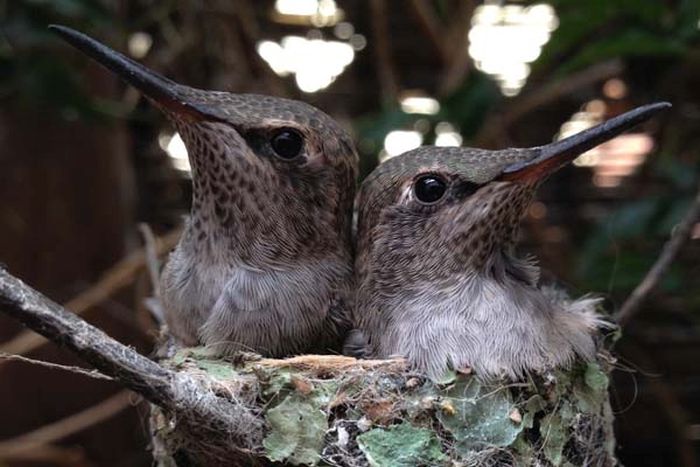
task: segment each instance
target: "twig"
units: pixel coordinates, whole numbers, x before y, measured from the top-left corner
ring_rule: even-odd
[[[154,296],[159,297],[159,287],[158,287],[160,272],[160,264],[157,244],[158,243],[150,227],[144,223],[140,223],[138,227],[143,237],[146,266],[147,271],[148,271]]]
[[[406,364],[405,360],[401,358],[378,360],[360,360],[350,357],[335,355],[303,355],[284,359],[271,359],[263,358],[256,364],[267,367],[286,367],[300,369],[321,369],[324,371],[332,371],[344,372],[352,370],[363,370],[381,367],[400,369],[406,369]]]
[[[398,85],[394,68],[391,56],[387,16],[387,6],[385,0],[370,0],[369,5],[370,5],[371,21],[375,52],[376,64],[383,97],[388,102],[395,105],[398,94]]]
[[[443,72],[438,84],[437,91],[438,96],[443,97],[447,96],[456,90],[459,85],[465,80],[472,68],[472,62],[466,50],[471,21],[477,2],[470,0],[461,0],[457,6],[453,21],[448,30],[448,41],[452,46],[453,51],[447,66]]]
[[[160,298],[159,278],[160,276],[160,265],[158,257],[157,240],[149,226],[144,223],[140,223],[139,228],[144,239],[144,247],[146,255],[146,267],[148,271],[152,294],[144,293],[138,303],[144,306],[146,311],[150,313],[151,318],[155,320],[159,327],[165,325],[165,315]],[[144,287],[137,287],[142,284],[138,282],[136,289],[141,289]]]
[[[174,397],[171,385],[174,375],[168,370],[111,338],[101,331],[37,292],[4,270],[0,270],[0,310],[17,319],[30,328],[58,344],[71,350],[84,360],[102,372],[119,380],[122,384],[140,394],[153,403],[167,407],[172,405]]]
[[[37,448],[66,438],[87,428],[98,424],[114,416],[132,405],[131,401],[133,396],[130,391],[122,391],[108,398],[93,406],[53,423],[48,424],[35,430],[13,438],[0,442],[0,458],[7,458],[14,457],[33,450]]]
[[[91,465],[82,449],[78,447],[74,448],[68,448],[52,445],[37,446],[30,450],[25,450],[14,453],[9,453],[0,457],[4,461],[11,461],[25,463],[35,463],[39,465],[74,466],[80,466]]]
[[[96,370],[88,370],[84,368],[75,366],[64,365],[30,358],[19,355],[7,354],[0,351],[0,361],[13,360],[53,369],[55,369],[83,375],[95,379],[112,380],[114,379],[103,374]]]
[[[77,314],[81,314],[102,302],[123,287],[132,282],[134,278],[146,265],[146,250],[142,248],[122,259],[108,270],[97,283],[87,290],[81,293],[64,305]],[[10,354],[26,354],[37,349],[49,341],[32,332],[26,331],[0,346],[0,351]],[[180,236],[180,229],[164,235],[157,244],[156,253],[161,256],[175,246]]]
[[[234,11],[234,15],[237,20],[238,29],[243,38],[245,50],[253,50],[261,39],[260,25],[255,13],[255,9],[249,0],[240,0],[234,4],[227,1],[219,2],[220,6],[226,5]],[[251,63],[253,73],[258,72],[267,88],[267,93],[277,96],[284,97],[290,97],[290,93],[282,79],[275,73],[272,70],[258,54],[247,54]]]
[[[222,444],[215,446],[230,455],[234,454],[247,459],[250,453],[231,444],[235,433],[244,437],[252,432],[262,432],[262,423],[251,416],[244,434],[240,429],[242,417],[248,415],[247,408],[238,401],[221,396],[211,390],[206,383],[185,374],[177,373],[165,368],[108,336],[103,332],[44,296],[0,267],[0,310],[57,344],[70,350],[80,358],[105,374],[112,377],[125,387],[139,394],[150,402],[159,406],[178,421],[178,429],[187,436],[200,441],[213,449],[213,440],[222,433],[229,433],[229,437],[222,438]]]
[[[643,360],[646,370],[644,374],[645,380],[649,385],[651,393],[658,403],[669,424],[675,450],[678,456],[679,465],[686,467],[695,467],[699,464],[692,441],[687,436],[687,430],[690,420],[688,414],[673,386],[662,378],[657,365],[651,356],[641,347],[626,341],[626,352],[631,353],[630,357],[636,360]]]
[[[445,41],[445,35],[444,31],[445,27],[440,23],[429,3],[424,0],[411,0],[410,3],[415,16],[426,35],[439,55],[442,62],[446,64],[450,62],[451,54],[448,45]]]
[[[597,64],[564,78],[549,83],[514,100],[505,113],[495,115],[486,121],[476,139],[475,147],[485,147],[497,140],[499,135],[508,126],[530,112],[562,97],[603,80],[620,74],[623,69],[623,63],[616,59]]]
[[[625,324],[636,314],[640,311],[641,305],[651,292],[658,284],[682,248],[688,240],[692,232],[694,226],[700,219],[700,185],[698,191],[690,207],[682,220],[673,230],[670,238],[664,246],[659,257],[642,281],[634,290],[623,304],[618,312],[615,316],[616,320],[621,326]]]

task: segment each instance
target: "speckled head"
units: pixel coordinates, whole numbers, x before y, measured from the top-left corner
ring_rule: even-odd
[[[514,244],[519,223],[531,200],[537,186],[549,175],[581,154],[670,106],[666,103],[657,103],[638,108],[563,140],[541,147],[492,151],[469,148],[423,147],[391,159],[380,165],[363,183],[358,196],[357,252],[356,270],[361,278],[371,269],[380,275],[387,274],[386,285],[391,283],[395,274],[401,275],[400,285],[423,280],[433,280],[437,275],[487,267],[496,253],[507,250]]]
[[[79,32],[60,26],[51,26],[60,36],[140,90],[171,119],[187,146],[192,169],[194,192],[192,215],[193,238],[206,246],[209,237],[223,234],[246,264],[259,265],[336,252],[349,252],[350,222],[358,161],[351,139],[330,117],[317,109],[301,102],[266,96],[198,90],[175,83]]]

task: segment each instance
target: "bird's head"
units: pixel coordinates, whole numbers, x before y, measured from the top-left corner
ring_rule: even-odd
[[[500,253],[506,253],[515,241],[519,224],[531,201],[538,185],[551,174],[584,152],[608,140],[671,105],[666,103],[657,103],[638,108],[568,138],[540,147],[491,151],[479,149],[450,147],[422,147],[391,159],[380,165],[363,183],[358,196],[357,251],[356,271],[361,278],[370,270],[386,287],[393,283],[406,285],[450,276],[455,273],[470,271],[479,273],[493,266]]]
[[[172,81],[81,33],[62,26],[50,26],[62,38],[106,67],[138,89],[172,121],[187,147],[194,187],[192,222],[199,235],[205,237],[215,231],[232,239],[243,258],[253,255],[260,261],[289,259],[316,254],[323,255],[330,250],[349,249],[350,220],[358,162],[353,143],[345,131],[330,117],[316,108],[298,101],[267,96],[199,90]]]

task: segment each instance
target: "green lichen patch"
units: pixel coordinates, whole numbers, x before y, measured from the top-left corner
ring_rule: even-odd
[[[452,435],[455,441],[455,448],[462,456],[468,456],[470,452],[487,447],[506,447],[513,443],[523,428],[522,420],[513,420],[512,414],[515,407],[511,394],[506,386],[496,387],[484,386],[475,378],[460,378],[446,393],[441,402],[441,410],[437,412],[437,418]]]
[[[268,423],[269,431],[263,442],[267,458],[276,461],[287,461],[294,465],[316,465],[320,459],[320,453],[323,446],[323,438],[328,426],[326,415],[314,404],[303,402],[292,396],[288,396],[278,405],[267,412],[265,417]]]
[[[262,395],[265,397],[273,397],[280,395],[287,394],[292,388],[292,372],[287,369],[280,369],[275,372],[268,372],[264,374],[258,374],[260,381],[264,383],[262,387]]]
[[[590,363],[584,368],[583,379],[584,384],[578,384],[573,389],[573,393],[579,410],[586,413],[596,413],[607,399],[608,393],[609,377],[601,368],[597,363]]]
[[[569,432],[573,422],[572,417],[573,415],[568,405],[558,411],[550,413],[544,416],[540,425],[540,432],[542,440],[542,450],[546,458],[554,465],[562,465],[563,459],[563,450],[569,438]]]
[[[441,465],[447,460],[447,456],[441,452],[441,444],[435,433],[429,429],[413,427],[406,422],[386,428],[376,428],[358,436],[357,441],[361,450],[365,455],[370,466],[375,467],[391,466],[396,467],[411,467],[419,465],[435,466]]]
[[[323,380],[317,379],[312,380],[306,375],[285,368],[274,371],[268,371],[261,392],[265,396],[270,407],[264,415],[269,429],[263,443],[266,457],[276,462],[285,461],[293,465],[316,465],[321,458],[320,453],[323,447],[323,440],[328,428],[328,412],[331,401],[336,396],[338,382],[332,379]],[[276,406],[274,402],[282,399]],[[260,374],[260,368],[255,370]]]
[[[209,376],[218,380],[233,380],[238,374],[235,367],[231,363],[213,356],[203,348],[184,348],[177,352],[171,359],[171,364],[180,370],[186,369],[189,367],[194,367],[204,372]]]
[[[585,384],[592,390],[604,394],[608,387],[609,383],[609,376],[604,372],[599,364],[591,362],[586,365],[584,376]]]

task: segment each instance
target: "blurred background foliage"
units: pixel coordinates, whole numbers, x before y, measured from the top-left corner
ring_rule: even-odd
[[[356,136],[365,175],[382,159],[420,144],[462,145],[491,148],[541,145],[647,102],[672,101],[674,109],[627,138],[605,146],[550,179],[525,221],[523,251],[538,255],[548,280],[557,280],[576,294],[591,292],[605,295],[607,309],[614,312],[643,277],[696,194],[700,172],[700,8],[699,0],[550,0],[548,4],[516,1],[326,0],[273,1],[219,0],[0,0],[0,261],[60,301],[86,289],[113,263],[138,246],[137,222],[147,222],[159,234],[175,228],[188,209],[190,193],[186,159],[169,124],[134,92],[54,37],[45,27],[51,23],[65,24],[88,33],[178,81],[200,88],[271,94],[305,100],[335,116]],[[617,409],[621,460],[628,465],[697,465],[700,452],[700,325],[700,226],[696,225],[689,245],[617,344],[621,364],[612,396]],[[11,362],[0,366],[0,435],[9,439],[99,402],[116,389],[108,383],[88,381]],[[61,438],[48,450],[12,455],[0,441],[0,465],[149,465],[139,413],[132,411]],[[148,353],[154,328],[141,304],[150,291],[144,274],[130,288],[97,307],[90,317],[110,333]],[[47,360],[71,362],[71,356],[49,347],[34,353]],[[18,326],[3,319],[0,334],[6,343],[17,337]],[[333,42],[334,48],[312,47]],[[288,35],[302,40],[284,42]]]

